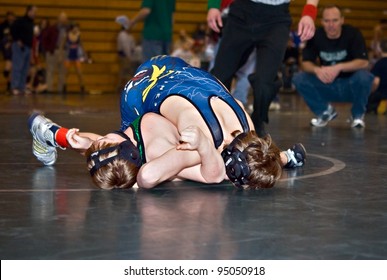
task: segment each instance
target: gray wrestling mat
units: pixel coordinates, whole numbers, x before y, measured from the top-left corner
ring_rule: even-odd
[[[296,142],[303,142],[309,154],[307,164],[302,168],[284,171],[281,179],[273,189],[239,191],[227,182],[216,185],[206,185],[190,182],[166,183],[152,190],[133,189],[117,191],[107,191],[96,189],[89,178],[84,159],[72,151],[59,151],[59,158],[55,167],[42,167],[31,153],[31,137],[27,128],[27,119],[31,109],[40,109],[50,118],[62,125],[102,133],[106,133],[119,127],[118,94],[61,97],[56,95],[16,96],[0,95],[0,144],[1,148],[0,167],[0,254],[3,259],[271,259],[387,259],[386,237],[387,229],[387,141],[386,116],[367,115],[365,130],[352,130],[346,121],[349,111],[349,104],[336,106],[340,116],[325,128],[313,129],[308,125],[312,115],[296,94],[280,94],[282,111],[271,112],[268,130],[280,148],[287,148]]]

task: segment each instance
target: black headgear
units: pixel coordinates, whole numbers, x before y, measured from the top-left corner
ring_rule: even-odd
[[[94,166],[89,170],[92,177],[96,171],[100,168],[106,165],[116,159],[122,159],[127,160],[132,163],[138,167],[140,167],[142,162],[139,150],[130,140],[127,140],[122,142],[118,145],[99,150],[93,153],[88,157],[87,161],[94,160]],[[117,154],[113,156],[100,161],[100,155],[107,154],[117,149]]]
[[[248,183],[248,178],[250,174],[250,169],[248,164],[246,160],[246,154],[235,147],[236,143],[242,138],[246,136],[246,133],[240,133],[227,147],[227,148],[222,151],[221,155],[224,161],[227,175],[230,180],[234,183],[236,187],[240,188]]]

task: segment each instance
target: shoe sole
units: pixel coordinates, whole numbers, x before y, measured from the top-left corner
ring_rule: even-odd
[[[302,143],[298,143],[299,147],[300,145],[304,153],[304,161],[305,161],[307,157],[307,153],[306,149]]]

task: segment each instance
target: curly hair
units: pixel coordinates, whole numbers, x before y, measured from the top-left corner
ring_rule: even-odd
[[[271,188],[280,177],[282,173],[282,165],[280,155],[281,151],[274,143],[269,135],[264,138],[259,138],[255,131],[250,131],[234,145],[236,148],[245,153],[247,162],[250,169],[250,174],[248,178],[248,184],[242,187],[250,189],[267,188]],[[232,132],[234,137],[240,132],[239,131]]]
[[[103,189],[110,190],[116,188],[122,189],[123,188],[131,188],[136,182],[136,178],[139,168],[134,164],[124,159],[116,158],[111,162],[104,166],[100,168],[92,175],[92,179],[95,185]],[[94,142],[86,152],[86,157],[88,158],[87,167],[90,172],[91,168],[96,164],[91,158],[90,160],[90,155],[95,152],[107,148],[117,146],[117,143],[102,143]],[[114,149],[111,153],[99,155],[101,161],[108,158],[117,155],[118,151]]]

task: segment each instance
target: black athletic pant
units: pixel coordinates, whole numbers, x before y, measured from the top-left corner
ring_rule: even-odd
[[[275,80],[284,56],[289,36],[291,21],[288,4],[284,4],[276,6],[257,3],[247,0],[236,0],[231,4],[227,22],[222,32],[222,37],[212,73],[229,89],[234,75],[237,71],[244,63],[253,49],[257,48],[256,63],[256,72],[249,77],[253,90],[254,98],[254,110],[252,117],[256,130],[259,136],[264,136],[265,132],[263,122],[268,122],[268,111],[270,103],[274,98],[276,93],[275,88]]]

